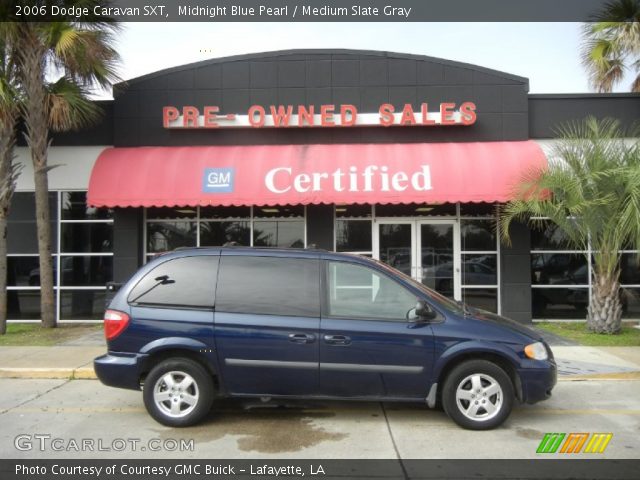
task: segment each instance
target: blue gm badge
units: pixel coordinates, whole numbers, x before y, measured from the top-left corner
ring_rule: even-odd
[[[235,168],[207,168],[204,170],[203,181],[203,193],[227,193],[234,191]]]

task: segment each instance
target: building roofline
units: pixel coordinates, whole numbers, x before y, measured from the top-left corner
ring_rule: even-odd
[[[603,98],[601,99],[614,98],[640,98],[640,93],[627,92],[613,93],[602,93],[588,92],[586,93],[564,93],[528,94],[529,99],[596,99]]]
[[[213,58],[197,62],[171,67],[127,80],[114,85],[116,87],[151,79],[167,74],[228,62],[252,60],[258,60],[262,58],[295,55],[364,55],[377,57],[427,61],[453,67],[469,69],[511,80],[528,86],[529,82],[528,78],[515,75],[500,71],[466,63],[422,55],[372,50],[344,49],[290,49],[286,50],[280,50]]]

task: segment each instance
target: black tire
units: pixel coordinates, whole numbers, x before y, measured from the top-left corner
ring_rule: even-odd
[[[155,420],[164,425],[174,427],[185,427],[193,425],[200,421],[210,410],[214,395],[214,388],[212,376],[200,363],[187,358],[178,357],[165,360],[154,367],[145,379],[143,391],[144,404],[148,412]],[[172,388],[166,380],[174,383]],[[183,386],[183,380],[187,380]]]
[[[502,424],[510,414],[514,400],[514,390],[512,382],[508,375],[501,367],[489,361],[480,359],[466,361],[457,366],[450,372],[445,380],[442,392],[442,401],[443,407],[448,416],[463,428],[474,430],[486,430],[494,428]],[[471,389],[472,377],[480,380],[481,392]],[[489,392],[489,396],[485,395],[484,389],[492,385],[492,381],[500,387],[496,394],[490,394],[497,389],[494,385]],[[467,399],[458,399],[456,395],[459,387],[464,396],[475,397]],[[477,409],[474,416],[473,411],[465,412],[469,407]]]

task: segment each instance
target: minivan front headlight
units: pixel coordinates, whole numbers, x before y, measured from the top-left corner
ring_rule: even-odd
[[[548,360],[548,355],[547,350],[542,342],[536,342],[525,346],[524,351],[527,358],[538,360]]]

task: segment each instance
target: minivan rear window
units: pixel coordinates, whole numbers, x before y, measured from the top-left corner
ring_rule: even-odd
[[[129,295],[128,302],[134,304],[156,306],[172,306],[196,308],[212,308],[214,304],[214,297],[219,257],[207,255],[177,258],[163,263],[152,270],[135,286]]]
[[[216,311],[220,312],[294,316],[318,317],[320,313],[319,284],[319,260],[312,259],[252,256],[222,256],[217,290]]]

